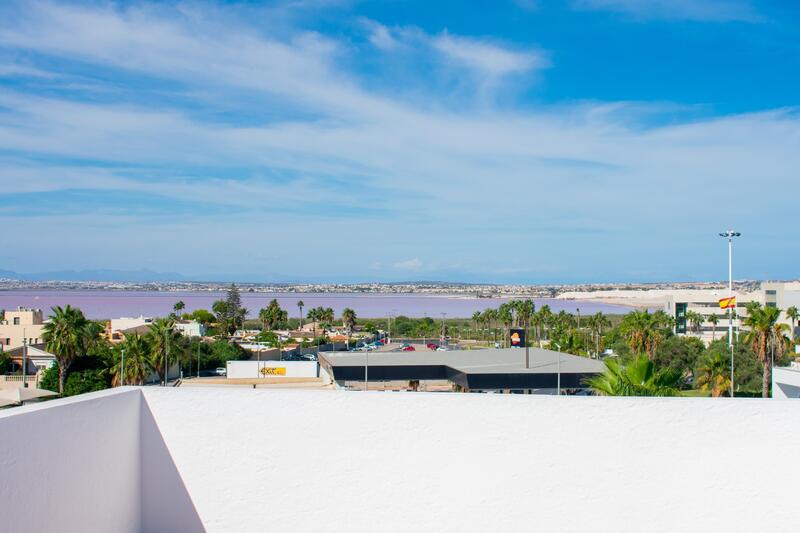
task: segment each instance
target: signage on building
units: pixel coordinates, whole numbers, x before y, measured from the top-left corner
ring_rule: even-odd
[[[265,376],[272,375],[286,375],[286,367],[263,367],[260,371],[261,374]]]
[[[526,342],[525,335],[525,330],[521,328],[514,328],[510,330],[510,347],[524,347]]]

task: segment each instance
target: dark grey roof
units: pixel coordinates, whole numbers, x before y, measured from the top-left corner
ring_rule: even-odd
[[[525,350],[521,348],[509,348],[505,349],[487,349],[440,351],[388,352],[369,352],[369,367],[392,366],[446,366],[464,374],[555,374],[558,370],[558,361],[560,356],[560,373],[565,374],[586,374],[601,373],[604,369],[604,364],[597,360],[554,351],[536,348],[529,348],[530,367],[525,369]],[[366,357],[365,352],[348,352],[346,353],[327,353],[319,354],[334,368],[364,366]]]

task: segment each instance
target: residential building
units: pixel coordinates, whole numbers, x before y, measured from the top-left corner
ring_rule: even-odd
[[[5,311],[4,319],[0,321],[0,349],[7,351],[22,346],[25,339],[29,345],[38,344],[43,342],[44,323],[42,310],[38,309],[18,307],[15,311]]]
[[[190,337],[201,337],[205,336],[207,331],[205,325],[193,320],[176,320],[174,325],[175,329],[185,336]]]
[[[24,358],[26,362],[26,372],[31,375],[44,370],[56,364],[56,356],[47,351],[44,343],[18,347],[7,351],[6,353],[11,359],[13,364],[21,369]]]

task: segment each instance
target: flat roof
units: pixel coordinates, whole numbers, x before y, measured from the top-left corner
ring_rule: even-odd
[[[529,368],[525,368],[525,350],[521,348],[500,349],[451,350],[447,351],[369,352],[369,367],[392,366],[445,366],[466,374],[507,374],[511,373],[534,374],[549,374],[558,372],[559,357],[561,373],[601,373],[605,365],[600,361],[575,355],[537,348],[529,348]],[[354,366],[363,367],[366,361],[366,352],[329,353],[321,352],[320,357],[325,359],[333,368]]]
[[[559,382],[562,388],[582,388],[586,378],[602,372],[605,366],[602,362],[584,357],[536,348],[529,348],[530,366],[525,368],[525,350],[521,348],[468,350],[395,352],[369,352],[368,377],[372,381],[417,380],[448,380],[467,389],[477,390],[520,389],[555,389]],[[338,381],[363,381],[367,374],[365,367],[367,356],[365,352],[329,353],[320,353],[320,364]]]

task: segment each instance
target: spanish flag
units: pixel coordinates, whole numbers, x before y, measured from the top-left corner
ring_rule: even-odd
[[[723,298],[719,300],[719,307],[722,309],[734,309],[736,306],[736,296],[727,298]]]

